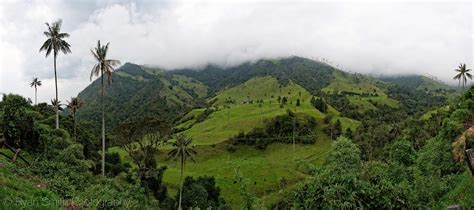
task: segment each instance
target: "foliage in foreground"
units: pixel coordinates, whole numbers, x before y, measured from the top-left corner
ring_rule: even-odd
[[[291,193],[289,193],[284,201],[280,202],[277,206],[281,208],[286,208],[291,206],[309,209],[328,208],[372,208],[376,209],[397,208],[418,208],[435,207],[446,208],[440,204],[449,205],[460,204],[466,207],[472,207],[472,199],[467,199],[464,193],[469,193],[468,189],[472,188],[472,178],[465,177],[465,161],[457,162],[453,157],[451,143],[465,130],[465,125],[472,126],[473,113],[466,110],[474,110],[474,86],[468,91],[452,107],[436,135],[430,139],[418,150],[413,147],[416,142],[410,141],[402,138],[395,142],[390,147],[386,148],[388,156],[382,160],[372,160],[365,162],[361,162],[361,154],[357,145],[350,140],[342,137],[333,143],[332,152],[322,167],[318,168],[312,177]]]

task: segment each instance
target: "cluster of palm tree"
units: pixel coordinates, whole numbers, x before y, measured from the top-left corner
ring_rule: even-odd
[[[91,82],[94,76],[100,77],[101,81],[102,129],[101,135],[102,139],[102,149],[101,172],[102,176],[105,176],[105,129],[104,82],[105,75],[109,86],[112,81],[112,75],[115,66],[120,65],[120,61],[107,58],[109,43],[102,45],[99,39],[97,45],[91,52],[97,63],[93,66],[90,77]],[[62,20],[59,20],[50,24],[46,22],[47,30],[43,34],[48,38],[41,47],[39,52],[46,51],[46,58],[53,52],[54,60],[54,66],[55,86],[56,96],[50,101],[55,108],[56,118],[56,129],[59,129],[59,112],[62,108],[58,97],[57,72],[56,60],[60,52],[64,54],[71,53],[70,45],[64,39],[69,37],[69,34],[61,32]],[[183,135],[178,135],[175,142],[172,143],[174,149],[168,153],[169,157],[175,160],[179,159],[181,168],[181,181],[179,201],[179,209],[181,209],[184,167],[187,159],[190,159],[194,161],[195,150],[191,148],[192,139]],[[76,127],[76,112],[83,106],[83,102],[76,97],[72,97],[67,103],[67,108],[71,111],[73,119],[74,135],[75,140],[77,140]],[[37,102],[37,87],[42,86],[41,82],[38,78],[34,78],[30,86],[35,88],[35,105]]]
[[[47,29],[43,34],[47,37],[47,39],[40,48],[40,52],[45,51],[46,58],[53,52],[55,87],[55,98],[50,101],[54,107],[56,117],[55,124],[56,129],[59,129],[59,112],[61,109],[61,105],[58,99],[57,68],[57,58],[61,52],[65,54],[71,53],[70,44],[65,39],[69,37],[68,33],[61,32],[62,20],[58,20],[52,23],[46,23]],[[107,58],[107,54],[109,46],[109,42],[105,46],[101,45],[99,40],[96,48],[91,51],[97,62],[94,66],[91,73],[91,81],[94,75],[100,76],[102,86],[101,91],[102,113],[102,175],[105,175],[105,120],[104,97],[104,76],[106,76],[109,83],[112,81],[112,73],[114,70],[114,66],[119,65],[119,61]],[[77,111],[83,104],[77,97],[73,97],[68,103],[67,107],[71,110],[74,121],[74,135],[76,139],[76,121],[75,116]],[[35,88],[35,105],[37,102],[37,87],[41,86],[41,82],[38,78],[34,78],[30,86]]]

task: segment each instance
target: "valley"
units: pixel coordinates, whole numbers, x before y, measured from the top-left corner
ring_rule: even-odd
[[[226,69],[211,65],[201,70],[178,69],[170,71],[128,63],[119,68],[112,76],[114,83],[106,89],[105,100],[107,127],[112,133],[107,151],[107,167],[115,167],[116,175],[142,170],[147,157],[146,148],[156,148],[150,157],[160,170],[159,175],[167,196],[179,196],[181,166],[168,155],[174,148],[173,144],[184,136],[192,140],[190,147],[195,152],[194,161],[185,161],[183,173],[184,177],[212,177],[228,207],[238,209],[253,196],[255,206],[272,207],[284,205],[290,194],[298,191],[317,176],[325,177],[324,172],[332,162],[340,139],[350,138],[363,153],[360,157],[368,161],[384,160],[383,153],[395,138],[417,138],[413,145],[420,148],[427,144],[429,136],[436,135],[436,131],[428,129],[423,137],[401,123],[418,123],[422,126],[429,126],[431,120],[452,111],[447,101],[457,93],[451,88],[425,77],[385,78],[379,79],[359,74],[349,74],[324,63],[300,57],[291,57],[273,60],[262,60]],[[98,119],[97,107],[100,102],[99,85],[97,80],[79,94],[79,98],[85,104],[77,113],[79,121],[89,123],[81,125],[80,135],[97,135]],[[96,146],[81,137],[87,157],[93,158]],[[154,133],[159,134],[159,140],[149,135]]]
[[[207,0],[190,1],[110,0],[106,1],[28,0],[0,1],[0,139],[0,209],[57,209],[80,210],[85,209],[242,210],[384,209],[474,209],[474,96],[472,38],[472,2],[348,2],[235,0],[230,2]]]
[[[357,113],[376,112],[383,106],[395,110],[400,109],[403,102],[390,98],[387,92],[390,84],[362,75],[351,75],[336,69],[332,70],[332,80],[325,88],[309,90],[291,80],[282,83],[274,75],[278,75],[278,71],[272,73],[268,70],[259,69],[264,73],[237,84],[217,90],[192,77],[176,74],[169,75],[164,78],[171,78],[170,83],[165,79],[159,79],[162,83],[159,94],[162,100],[180,106],[185,104],[188,96],[196,98],[194,104],[208,104],[201,108],[190,109],[177,119],[171,132],[182,134],[191,137],[197,152],[196,161],[186,164],[186,176],[196,177],[210,175],[215,177],[217,184],[221,187],[223,195],[235,209],[243,202],[234,176],[236,167],[248,179],[249,189],[263,202],[273,206],[284,191],[294,187],[309,175],[301,168],[309,164],[317,166],[323,164],[329,152],[332,140],[329,134],[323,130],[339,120],[343,136],[349,128],[354,133],[362,123],[358,120],[347,117],[331,105],[329,95],[338,95],[345,98],[349,103],[347,108]],[[273,143],[262,151],[245,145],[234,145],[228,140],[240,132],[247,133],[256,128],[263,127],[267,121],[284,114],[289,110],[309,116],[316,120],[315,135],[309,137],[315,139],[315,143],[306,145],[297,144],[294,150],[292,144]],[[165,146],[162,153],[157,157],[157,161],[168,168],[163,179],[173,194],[179,191],[179,165],[168,160],[166,154],[171,147]],[[320,98],[327,97],[327,111],[321,112],[311,102],[312,98]],[[133,165],[130,158],[119,146],[109,148],[109,152],[118,152],[125,161]],[[318,68],[322,64],[300,58],[290,58],[295,62],[310,63]],[[138,74],[125,69],[118,71],[117,75],[132,78],[129,74]],[[281,180],[288,182],[288,186],[278,187]],[[260,61],[253,65],[259,66],[268,61]],[[288,62],[286,58],[276,64]],[[153,75],[165,76],[162,72]],[[146,70],[145,72],[156,72],[156,70]],[[209,91],[215,94],[207,96]],[[281,102],[284,97],[286,102]],[[156,100],[151,98],[146,100]]]

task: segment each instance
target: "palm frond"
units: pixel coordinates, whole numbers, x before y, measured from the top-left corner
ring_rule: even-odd
[[[94,66],[93,70],[97,76],[101,73],[105,76],[107,76],[109,86],[112,81],[113,72],[114,70],[114,66],[119,64],[121,63],[117,60],[111,59],[107,59],[107,54],[108,48],[110,43],[107,43],[104,47],[101,43],[99,39],[97,42],[97,46],[95,49],[91,50],[92,56],[96,59],[98,63]],[[91,79],[93,74],[94,73],[91,73]]]
[[[107,58],[106,63],[112,67],[116,66],[121,64],[121,62],[117,60],[112,59],[108,59]]]
[[[93,51],[92,49],[90,50],[92,54],[97,61],[100,61],[100,57],[98,55],[96,51]]]
[[[45,23],[47,27],[47,31],[43,32],[43,33],[48,39],[44,42],[39,51],[46,51],[46,57],[48,57],[52,51],[56,57],[60,51],[61,52],[65,54],[70,53],[71,53],[70,45],[63,39],[69,37],[68,33],[60,33],[62,22],[61,18],[52,24],[46,23]]]
[[[91,72],[90,78],[91,82],[94,75],[97,76],[100,74],[100,64],[96,64],[91,71]]]
[[[69,38],[67,37],[71,36],[67,33],[59,33],[57,36],[57,38],[61,39],[65,38]]]

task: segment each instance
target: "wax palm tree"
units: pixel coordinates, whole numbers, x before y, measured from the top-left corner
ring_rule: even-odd
[[[60,19],[50,24],[46,23],[48,30],[43,33],[47,38],[40,49],[40,51],[46,51],[46,57],[48,57],[52,51],[53,52],[54,58],[54,72],[55,80],[56,100],[58,100],[57,72],[56,63],[57,57],[60,51],[65,54],[71,53],[70,46],[64,39],[69,37],[69,33],[61,33],[62,20]],[[56,117],[56,129],[60,128],[59,127],[59,107],[55,107]]]
[[[175,160],[180,159],[180,164],[181,170],[180,172],[181,176],[181,180],[179,196],[179,204],[178,209],[181,209],[182,197],[183,179],[183,175],[185,163],[186,159],[190,159],[193,161],[195,161],[194,157],[197,153],[194,149],[190,147],[192,142],[192,139],[181,134],[176,137],[176,141],[172,143],[173,148],[168,154],[169,157],[174,159]]]
[[[32,79],[34,80],[30,83],[30,86],[35,88],[35,106],[37,103],[37,87],[41,86],[42,84],[40,80],[36,77]]]
[[[101,44],[99,40],[95,49],[90,51],[98,63],[94,65],[94,66],[91,72],[90,79],[92,81],[93,76],[99,76],[100,74],[101,80],[101,92],[102,114],[102,163],[101,167],[102,175],[105,176],[105,120],[104,97],[104,75],[107,75],[108,83],[110,85],[112,78],[112,74],[114,70],[114,66],[121,64],[118,60],[107,59],[107,55],[109,44],[108,42],[105,46]]]
[[[73,119],[73,123],[74,137],[77,142],[76,133],[76,117],[75,117],[77,110],[81,108],[83,104],[77,97],[72,97],[70,101],[67,101],[67,106],[70,110],[72,113]]]
[[[459,80],[459,85],[463,84],[462,85],[463,89],[467,83],[467,78],[472,79],[472,75],[469,73],[471,70],[472,69],[467,69],[466,64],[461,64],[457,67],[459,68],[454,70],[457,72],[458,72],[453,79],[458,80]]]
[[[61,104],[61,101],[59,101],[54,98],[50,100],[52,101],[51,102],[52,106],[58,109],[58,111],[63,111],[63,108],[61,106],[64,104]]]

